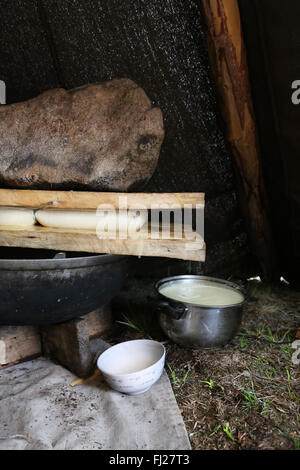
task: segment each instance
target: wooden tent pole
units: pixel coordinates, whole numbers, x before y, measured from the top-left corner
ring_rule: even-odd
[[[239,9],[237,0],[202,0],[202,5],[207,27],[208,48],[213,77],[216,85],[221,111],[225,126],[226,137],[230,146],[238,176],[240,197],[242,208],[246,222],[251,246],[260,263],[263,275],[267,278],[276,277],[276,265],[267,211],[267,199],[262,175],[258,137],[251,96],[245,47],[242,32]]]

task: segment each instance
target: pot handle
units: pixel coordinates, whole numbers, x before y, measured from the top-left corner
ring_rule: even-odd
[[[169,316],[174,319],[179,320],[187,310],[187,307],[179,305],[171,305],[169,302],[165,301],[158,301],[156,305],[156,307],[159,312],[167,314]]]

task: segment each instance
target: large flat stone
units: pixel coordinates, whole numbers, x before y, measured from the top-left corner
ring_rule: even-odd
[[[17,188],[66,189],[84,189],[108,191],[126,191],[135,189],[152,176],[157,163],[164,134],[162,113],[159,107],[153,107],[145,92],[132,81],[128,79],[117,79],[86,86],[67,91],[60,88],[47,91],[28,101],[0,107],[0,184]]]

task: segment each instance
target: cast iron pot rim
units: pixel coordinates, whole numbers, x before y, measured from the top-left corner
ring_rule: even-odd
[[[60,258],[56,259],[52,258],[36,259],[0,259],[0,272],[3,270],[22,271],[37,270],[35,271],[58,270],[90,267],[112,263],[123,262],[128,257],[125,255],[103,254],[91,254],[86,256],[67,258]]]
[[[224,280],[223,279],[206,276],[194,275],[176,275],[170,277],[164,278],[158,281],[155,285],[155,287],[159,295],[171,303],[176,304],[181,304],[189,306],[194,307],[209,309],[229,309],[233,307],[239,307],[243,306],[246,301],[246,295],[244,289],[238,285],[230,281]],[[168,297],[160,292],[159,293],[159,289],[161,285],[174,280],[180,280],[189,279],[206,280],[215,282],[221,284],[226,285],[234,289],[239,291],[243,296],[244,300],[238,303],[227,305],[210,305],[196,304],[185,301],[181,301]]]

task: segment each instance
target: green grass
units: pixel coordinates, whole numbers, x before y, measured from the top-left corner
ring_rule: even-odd
[[[171,383],[174,385],[176,385],[180,383],[180,379],[178,378],[177,377],[175,372],[170,365],[170,364],[167,363],[167,366],[170,372],[171,376]]]
[[[132,322],[125,314],[123,314],[123,318],[127,321],[121,321],[117,320],[116,322],[120,324],[122,324],[130,328],[134,329],[139,332],[141,333],[142,331],[139,327]]]
[[[218,426],[217,424],[213,431],[209,436],[210,437],[211,437],[216,434],[219,430],[221,426],[219,423]]]
[[[227,435],[234,443],[235,439],[230,431],[229,427],[229,423],[227,422],[225,426],[224,428],[223,426],[223,430],[226,435]]]
[[[294,444],[295,450],[300,450],[300,438],[299,440],[297,439],[292,440],[294,441]]]
[[[221,390],[224,394],[224,387],[222,385],[215,383],[212,379],[210,380],[200,380],[199,383],[202,383],[207,386],[210,390],[217,388]]]
[[[279,345],[283,343],[288,343],[291,341],[290,334],[292,330],[289,329],[281,335],[272,331],[270,327],[269,327],[264,324],[259,324],[255,330],[245,329],[241,329],[239,335],[241,337],[240,342],[240,346],[244,348],[245,340],[246,338],[263,339],[274,345]]]
[[[208,380],[210,381],[204,380],[200,380],[199,382],[204,384],[208,386],[211,389],[215,387],[215,384],[213,380]]]
[[[277,335],[279,334],[274,334],[270,328],[268,326],[267,330],[267,334],[263,335],[263,337],[264,337],[272,343],[277,344],[283,343],[286,339],[289,343],[290,341],[289,333],[291,332],[291,330],[287,330],[282,336]]]
[[[241,349],[247,349],[249,345],[249,341],[248,338],[244,337],[241,337],[240,340],[239,344]]]
[[[251,383],[251,390],[247,390],[240,386],[239,389],[242,393],[243,399],[243,404],[242,404],[245,411],[249,412],[250,410],[258,412],[262,415],[267,413],[271,411],[268,407],[269,402],[271,401],[267,398],[259,398],[256,393],[254,383],[252,377],[250,381]],[[252,375],[251,371],[249,367],[246,367],[247,369],[250,373]]]
[[[280,351],[287,355],[290,359],[292,353],[291,352],[291,345],[289,344],[284,344],[286,345],[281,345],[280,347]]]
[[[190,370],[189,370],[184,374],[182,378],[179,378],[176,373],[175,370],[174,371],[169,363],[166,364],[170,372],[171,379],[171,383],[174,385],[179,385],[179,384],[183,385],[186,383]]]
[[[127,326],[129,328],[133,329],[139,333],[140,334],[147,337],[149,339],[153,340],[153,339],[150,335],[145,332],[143,328],[139,327],[138,325],[133,323],[124,313],[122,316],[123,317],[125,321],[116,320],[116,324],[117,323]]]
[[[253,391],[249,391],[241,387],[239,387],[239,390],[242,392],[243,396],[244,404],[243,402],[243,407],[248,410],[253,409],[257,412],[260,408],[260,404],[257,396]]]

